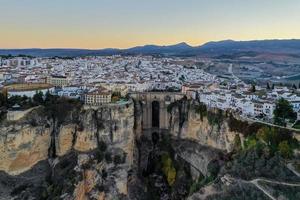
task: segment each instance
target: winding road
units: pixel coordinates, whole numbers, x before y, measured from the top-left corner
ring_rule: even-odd
[[[276,198],[269,193],[265,188],[260,185],[259,186],[259,181],[261,181],[269,183],[284,185],[289,186],[296,187],[300,187],[300,183],[289,183],[278,181],[270,180],[262,178],[258,178],[250,181],[247,181],[253,184],[272,200],[277,200],[277,198]],[[291,162],[287,166],[287,168],[293,172],[296,176],[300,177],[300,175],[294,168]]]

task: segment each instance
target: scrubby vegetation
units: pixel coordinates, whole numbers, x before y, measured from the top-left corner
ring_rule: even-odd
[[[178,156],[176,158],[172,145],[173,141],[169,135],[164,134],[159,138],[157,140],[157,136],[152,137],[152,143],[155,147],[148,154],[148,162],[147,169],[143,172],[143,176],[147,186],[147,190],[148,198],[144,198],[149,200],[156,199],[167,198],[177,200],[185,199],[187,197],[191,183],[190,166],[183,160]],[[144,142],[142,143],[147,144],[147,138],[143,138]]]
[[[228,124],[230,131],[238,132],[243,134],[243,135],[247,137],[247,136],[252,135],[252,134],[257,132],[263,125],[259,123],[253,123],[249,124],[247,121],[243,121],[235,118],[232,114],[229,114],[228,120]]]
[[[202,176],[200,176],[190,187],[189,193],[190,195],[200,190],[200,188],[201,188],[206,185],[212,182],[215,178],[216,177],[210,176],[206,177]]]
[[[5,113],[6,110],[12,108],[17,105],[22,109],[26,109],[31,108],[37,106],[43,106],[45,110],[45,115],[53,119],[57,120],[58,124],[62,124],[66,119],[67,121],[69,116],[71,116],[72,120],[76,122],[78,117],[79,112],[82,104],[78,99],[70,99],[53,95],[48,92],[44,95],[42,92],[38,92],[31,98],[24,96],[13,96],[7,99],[1,92],[0,97],[1,115]]]
[[[286,168],[286,164],[285,159],[289,159],[293,157],[293,149],[299,148],[299,144],[297,140],[293,138],[291,134],[280,129],[274,128],[263,127],[255,134],[249,135],[246,139],[244,143],[244,148],[232,157],[232,161],[228,162],[223,170],[223,173],[229,173],[235,176],[243,179],[248,180],[258,177],[264,177],[273,179],[284,180],[289,180],[294,181],[299,179],[290,171]]]
[[[176,170],[173,164],[172,159],[171,159],[169,154],[168,153],[164,153],[161,157],[162,167],[163,172],[167,179],[169,185],[172,186],[174,183],[176,179]]]
[[[201,120],[203,120],[203,117],[206,117],[208,112],[207,110],[207,106],[203,103],[199,103],[199,105],[194,105],[195,112],[198,114],[200,114]]]
[[[82,105],[82,104],[83,103],[78,100],[65,98],[52,95],[48,93],[45,96],[44,100],[42,101],[40,105],[43,105],[48,116],[52,118],[57,120],[58,124],[62,123],[69,118],[67,117],[70,116],[72,121],[77,121],[79,116],[79,112]]]
[[[224,115],[222,110],[219,109],[215,112],[212,111],[208,112],[207,117],[209,124],[213,126],[218,126],[219,129],[222,124],[224,119]]]

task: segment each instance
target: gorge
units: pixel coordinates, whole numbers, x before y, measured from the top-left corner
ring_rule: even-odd
[[[235,199],[233,197],[246,197],[243,199],[269,199],[266,195],[248,181],[258,177],[272,178],[275,174],[279,180],[299,182],[299,178],[284,166],[283,153],[277,149],[281,141],[287,141],[296,156],[288,159],[298,161],[297,152],[300,144],[296,138],[297,133],[256,123],[250,123],[239,119],[231,113],[215,109],[209,109],[198,101],[189,99],[177,93],[155,93],[134,94],[125,102],[94,107],[84,106],[77,102],[63,100],[35,107],[23,117],[14,121],[3,119],[0,125],[0,199],[54,199],[75,200],[95,199],[99,200],[110,199],[222,199]],[[268,147],[269,143],[259,142],[262,130],[267,130],[266,134],[272,133],[275,141],[270,143],[275,145]],[[244,195],[251,190],[252,196]]]

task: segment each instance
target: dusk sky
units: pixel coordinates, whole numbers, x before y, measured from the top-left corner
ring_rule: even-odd
[[[241,40],[268,39],[283,39],[300,38],[300,0],[0,0],[0,48],[84,48],[97,49],[110,47],[123,48],[147,44],[167,45],[182,42],[186,42],[191,45],[199,45],[209,41],[215,41],[228,39]]]

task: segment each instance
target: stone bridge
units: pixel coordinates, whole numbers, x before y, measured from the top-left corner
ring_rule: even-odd
[[[143,115],[142,116],[142,128],[144,131],[149,130],[159,130],[157,131],[167,130],[169,127],[169,114],[167,110],[168,105],[173,102],[180,99],[184,96],[182,93],[178,92],[142,92],[140,93],[131,93],[131,97],[137,101],[140,101],[142,104]]]

